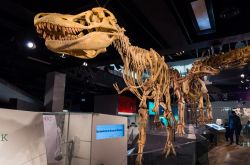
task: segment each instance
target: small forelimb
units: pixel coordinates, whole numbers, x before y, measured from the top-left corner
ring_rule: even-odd
[[[126,91],[131,89],[128,87],[123,88],[125,89],[120,90],[117,83],[113,84],[113,85],[117,92],[119,94],[124,93],[122,92]]]
[[[118,94],[120,94],[124,92],[125,91],[129,91],[133,93],[140,99],[141,99],[141,95],[140,94],[137,90],[137,88],[140,88],[140,86],[130,86],[123,88],[125,89],[120,90],[117,83],[116,83],[114,84],[113,85],[113,86],[116,90]]]

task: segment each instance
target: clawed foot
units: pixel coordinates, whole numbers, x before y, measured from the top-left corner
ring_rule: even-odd
[[[202,125],[206,124],[206,123],[205,119],[203,119],[199,117],[197,120],[198,124]]]
[[[178,134],[180,136],[184,136],[185,135],[185,131],[184,130],[185,126],[182,124],[178,124],[176,130],[176,134]]]
[[[170,148],[166,149],[164,149],[162,153],[162,154],[166,159],[170,153]]]
[[[164,156],[165,154],[165,158],[169,157],[167,156],[170,155],[170,153],[174,153],[172,154],[175,155],[176,155],[176,152],[174,147],[172,143],[170,144],[168,144],[167,147],[165,147],[162,153]],[[171,152],[171,151],[172,151],[173,152]]]
[[[142,165],[142,154],[138,154],[136,160],[136,165]]]

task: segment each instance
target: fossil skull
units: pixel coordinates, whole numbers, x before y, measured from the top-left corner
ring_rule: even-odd
[[[112,13],[106,9],[98,7],[100,8],[94,8],[85,12],[75,15],[67,15],[55,13],[40,13],[35,16],[34,20],[34,24],[38,33],[45,39],[45,44],[47,48],[56,53],[72,55],[81,58],[87,59],[96,57],[100,53],[105,52],[107,47],[116,39],[117,34],[119,27],[117,23],[116,19]]]
[[[202,73],[204,74],[215,75],[219,73],[220,71],[221,70],[212,67],[208,65],[203,64],[201,60],[196,60],[193,64],[193,66],[191,70],[191,73],[194,74],[198,74]]]

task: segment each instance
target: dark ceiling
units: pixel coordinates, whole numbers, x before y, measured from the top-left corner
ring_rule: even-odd
[[[250,3],[248,0],[209,0],[211,7],[209,11],[213,13],[215,29],[214,33],[200,34],[195,30],[192,14],[190,14],[190,0],[159,0],[155,1],[135,0],[105,0],[101,1],[93,0],[41,0],[31,1],[9,0],[4,2],[0,7],[1,34],[0,47],[1,52],[0,59],[0,78],[5,80],[29,93],[43,101],[46,73],[53,71],[63,72],[67,74],[66,99],[76,98],[84,93],[93,94],[106,94],[115,92],[110,82],[96,82],[99,75],[106,71],[99,71],[95,66],[104,66],[114,63],[119,64],[121,61],[118,54],[111,46],[108,51],[94,59],[89,60],[83,60],[70,57],[63,58],[56,54],[49,51],[44,45],[43,39],[38,36],[33,25],[33,19],[36,13],[43,12],[56,12],[74,14],[90,9],[97,6],[104,6],[116,15],[119,25],[126,28],[126,33],[129,37],[132,43],[144,48],[153,48],[166,57],[166,61],[176,61],[199,57],[203,51],[213,46],[215,51],[227,51],[235,48],[236,42],[241,41],[246,45],[250,36],[250,25],[249,21],[250,13],[249,7]],[[210,87],[212,94],[219,91],[221,96],[214,98],[225,99],[225,94],[232,97],[226,99],[235,99],[235,93],[247,93],[246,86],[247,81],[243,86],[240,82],[240,73],[244,72],[248,74],[248,67],[226,71],[216,77],[212,77],[213,87]],[[27,49],[25,45],[28,40],[35,42],[37,49],[31,50]],[[112,75],[105,78],[118,81],[119,77],[114,78]],[[180,57],[175,54],[180,51],[186,51]],[[87,68],[81,65],[85,61],[89,64]]]

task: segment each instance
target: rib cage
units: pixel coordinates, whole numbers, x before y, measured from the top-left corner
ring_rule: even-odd
[[[169,87],[170,78],[169,73],[169,66],[165,63],[164,59],[165,58],[160,56],[157,52],[152,49],[148,50],[136,46],[132,46],[130,42],[128,37],[123,33],[120,33],[117,37],[117,39],[113,43],[114,46],[120,54],[124,64],[123,77],[126,84],[126,85],[136,89],[136,92],[130,91],[132,92],[140,99],[141,99],[141,95],[142,89],[144,85],[147,81],[154,81],[153,86],[157,84],[161,86],[161,90],[163,94],[165,94]],[[147,78],[143,77],[143,76],[146,72],[149,76]]]

